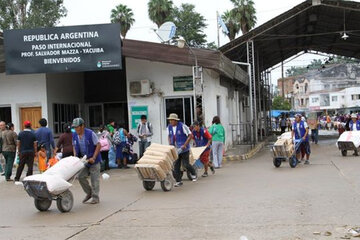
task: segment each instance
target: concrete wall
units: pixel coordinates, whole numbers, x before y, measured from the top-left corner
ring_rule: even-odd
[[[48,116],[49,128],[53,128],[53,103],[60,104],[80,104],[80,105],[84,103],[84,80],[83,73],[60,73],[58,74],[47,74],[46,77],[47,89],[46,87],[47,94]]]
[[[0,73],[0,106],[11,106],[12,123],[13,121],[17,133],[20,129],[20,108],[25,107],[42,107],[42,117],[48,118],[48,116],[46,82],[45,74],[13,75],[7,75],[4,73]]]
[[[148,106],[148,120],[153,124],[154,132],[153,142],[167,144],[167,136],[166,127],[167,125],[165,113],[164,98],[178,96],[193,96],[193,91],[177,92],[173,92],[173,76],[188,76],[192,75],[192,67],[157,62],[153,62],[145,60],[126,58],[127,83],[138,80],[149,79],[153,84],[155,93],[147,97],[131,97],[128,86],[128,90],[129,121],[131,124],[131,117],[130,110],[131,106]],[[228,90],[224,87],[220,86],[219,74],[209,69],[204,69],[203,73],[204,85],[204,93],[203,97],[205,121],[205,125],[210,127],[213,116],[217,115],[217,96],[220,96],[220,116],[222,123],[226,129],[227,136],[226,138],[227,144],[231,144],[231,131],[229,124],[230,110],[232,107],[228,98]],[[136,129],[129,129],[132,133],[136,133]],[[137,151],[137,146],[134,147]]]

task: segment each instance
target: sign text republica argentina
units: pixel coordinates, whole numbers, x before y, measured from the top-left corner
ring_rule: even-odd
[[[28,35],[24,35],[23,38],[24,42],[43,41],[49,41],[64,40],[75,39],[94,38],[98,38],[99,36],[98,32],[96,31],[90,32],[92,31],[88,32],[74,32],[57,34],[57,33],[48,34]]]

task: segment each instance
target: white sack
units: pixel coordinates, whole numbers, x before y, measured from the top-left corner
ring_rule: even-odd
[[[353,142],[356,148],[358,148],[360,145],[360,131],[344,131],[340,136],[338,140],[338,142]]]
[[[56,175],[51,175],[39,174],[35,174],[37,175],[32,175],[25,178],[24,179],[23,181],[30,181],[45,182],[50,193],[56,195],[63,193],[65,191],[71,187],[73,185]]]
[[[85,159],[81,159],[77,157],[70,156],[62,159],[56,164],[43,173],[45,175],[56,175],[63,179],[67,181],[73,177],[76,173],[85,167],[84,162]]]
[[[292,132],[286,132],[282,134],[278,139],[291,139],[292,137],[291,138]]]

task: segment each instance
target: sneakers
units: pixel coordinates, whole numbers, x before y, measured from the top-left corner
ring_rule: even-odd
[[[310,164],[309,160],[306,160],[304,164],[309,165]]]
[[[82,203],[86,203],[89,199],[90,201],[91,196],[92,195],[85,195],[87,196],[83,199]]]
[[[173,185],[176,187],[179,187],[183,185],[183,183],[181,182],[177,182]]]
[[[213,166],[211,166],[210,169],[212,172],[212,174],[215,174],[215,170]]]
[[[206,172],[201,176],[204,177],[208,177],[208,173]]]
[[[98,204],[99,203],[99,199],[93,199],[88,203],[91,204]]]
[[[191,174],[192,181],[195,182],[197,181],[197,177],[198,176],[194,175]]]

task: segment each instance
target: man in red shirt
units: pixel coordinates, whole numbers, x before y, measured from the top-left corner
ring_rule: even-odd
[[[212,137],[210,133],[208,132],[206,128],[200,126],[199,122],[195,121],[193,124],[193,131],[192,131],[195,142],[196,147],[202,147],[206,146],[206,147],[205,151],[201,154],[200,159],[204,166],[204,173],[201,177],[207,177],[208,175],[208,168],[210,167],[211,170],[214,175],[215,171],[215,170],[212,164],[209,160],[210,150],[211,141]]]

